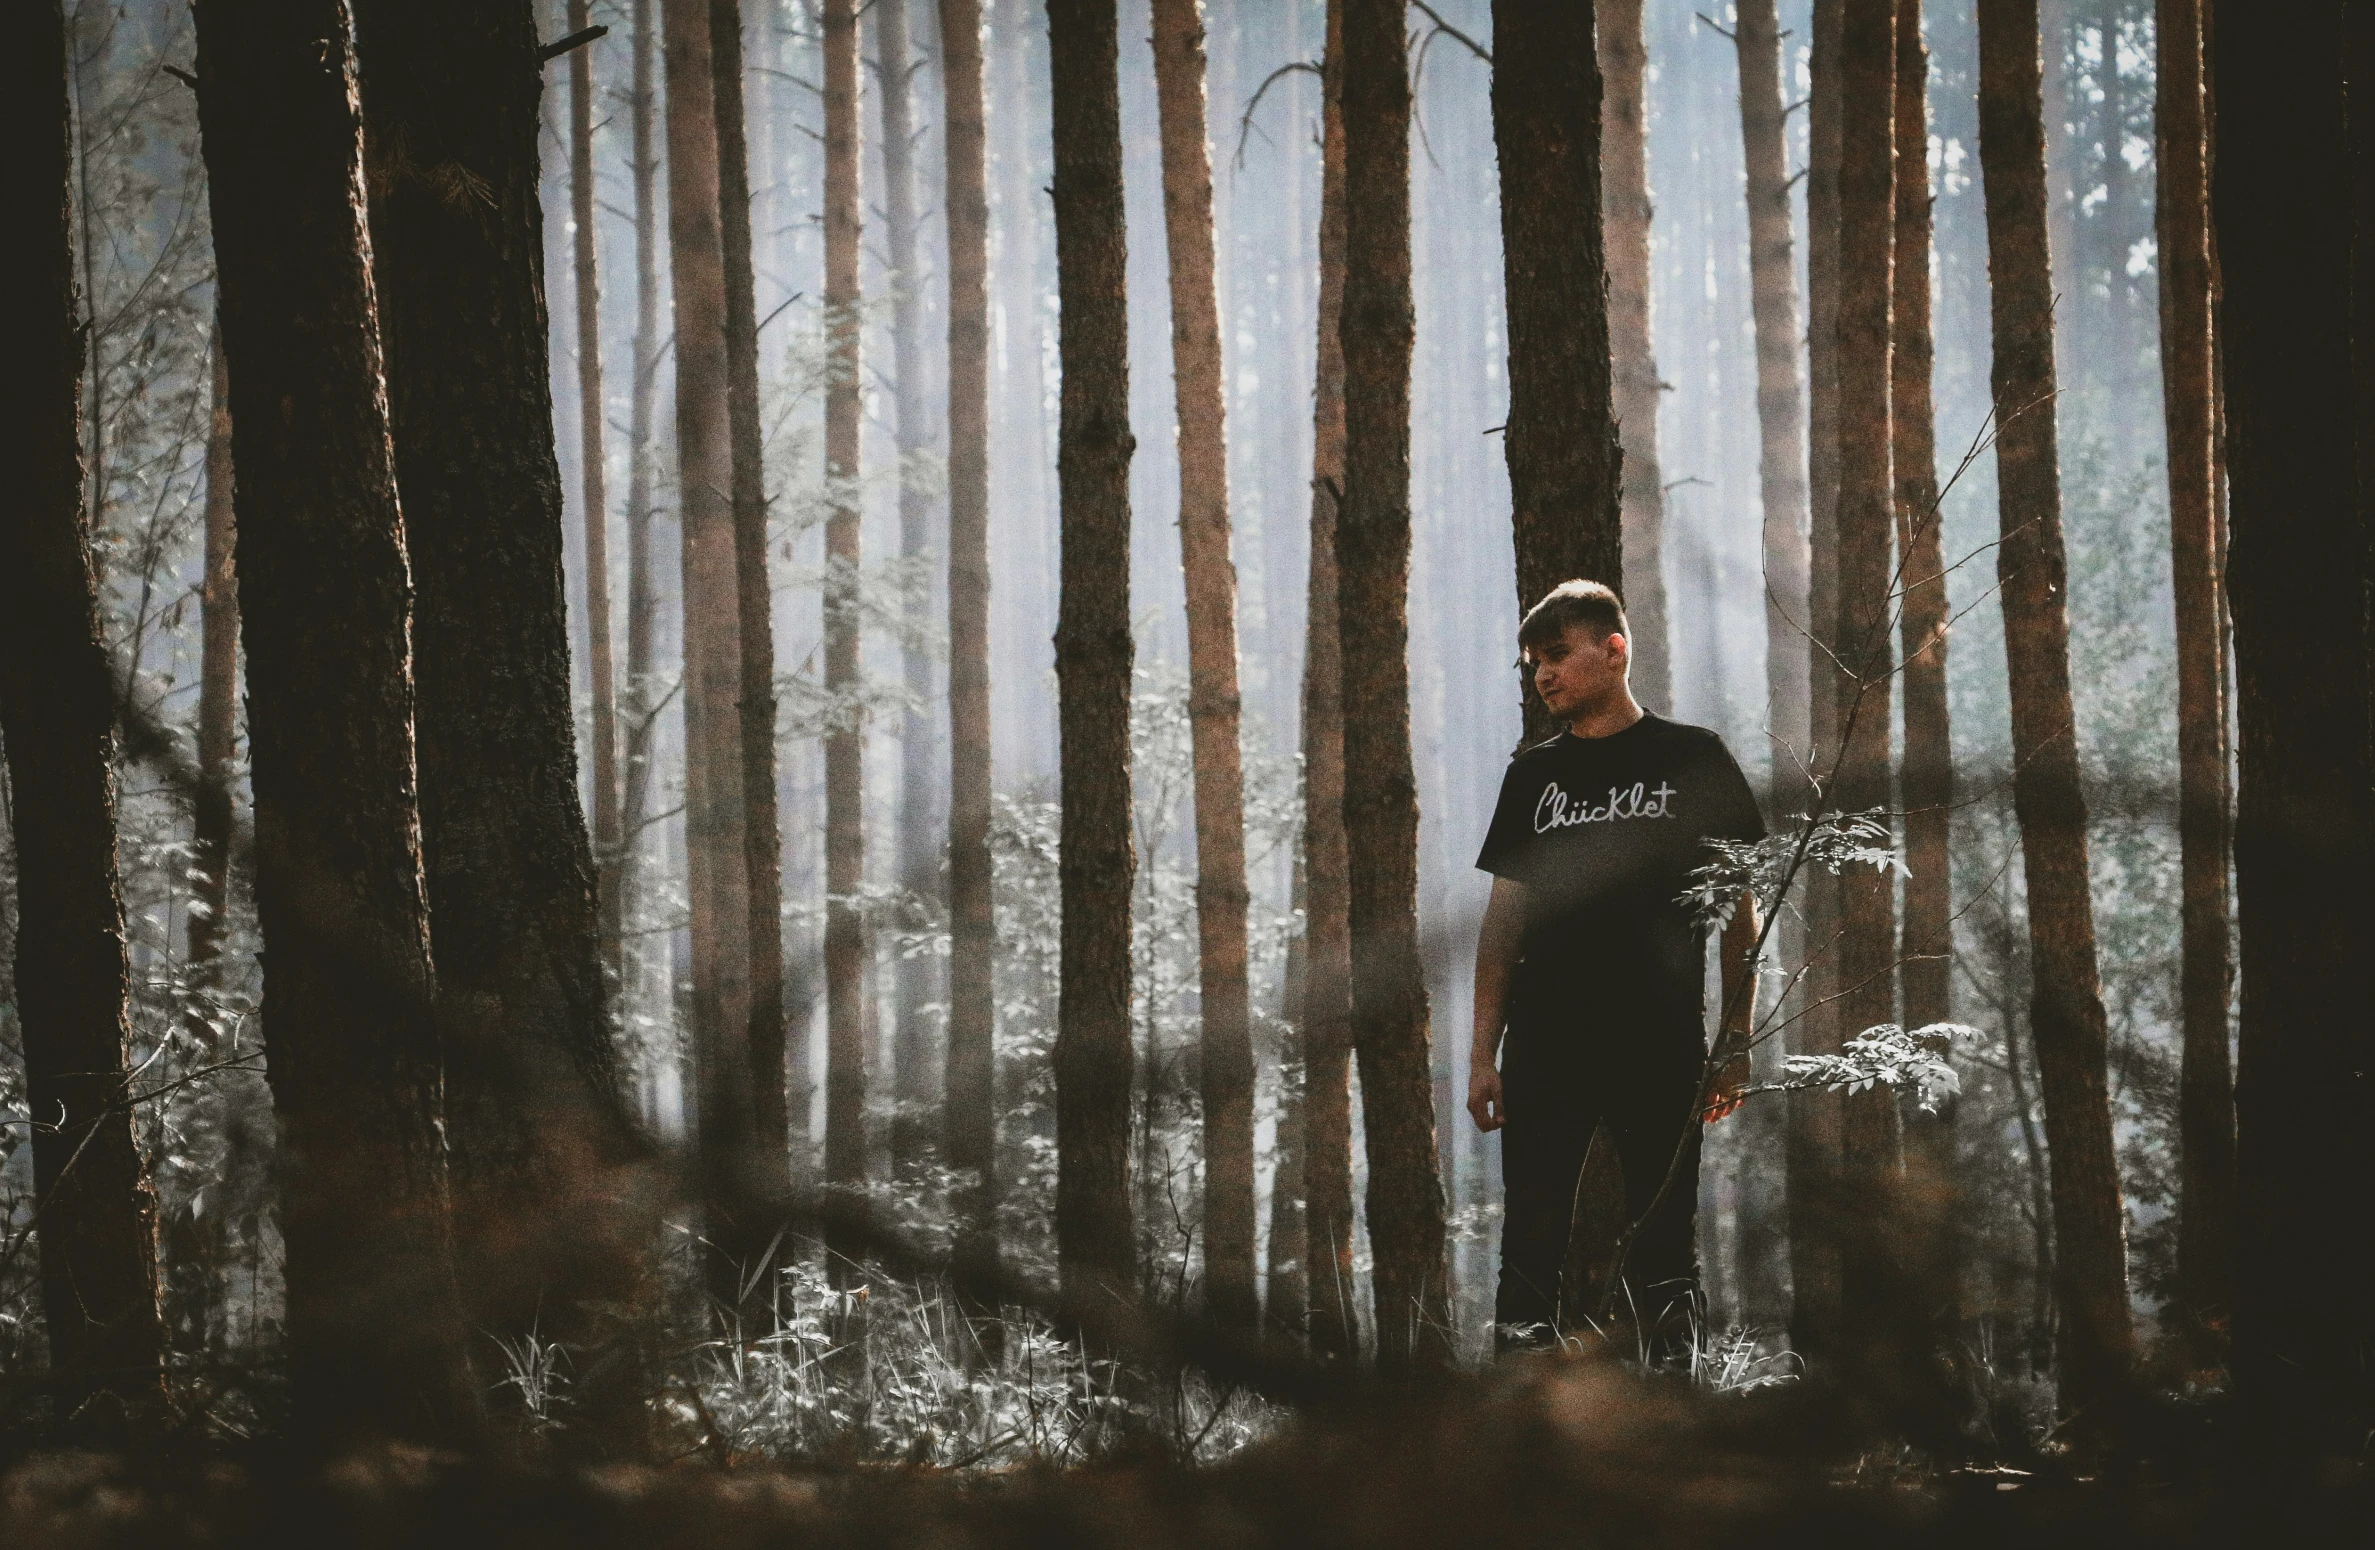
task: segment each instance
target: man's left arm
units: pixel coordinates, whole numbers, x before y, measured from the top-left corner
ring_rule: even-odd
[[[1719,1069],[1705,1117],[1710,1124],[1723,1119],[1741,1105],[1751,1076],[1750,1041],[1756,1022],[1756,946],[1761,923],[1753,897],[1743,896],[1721,933],[1718,945],[1723,1013],[1713,1058]]]

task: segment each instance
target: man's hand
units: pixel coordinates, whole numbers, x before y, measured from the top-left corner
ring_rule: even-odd
[[[1493,1064],[1484,1062],[1472,1063],[1467,1108],[1480,1132],[1491,1133],[1503,1127],[1507,1117],[1501,1075]]]
[[[1712,1125],[1726,1118],[1743,1104],[1751,1077],[1750,1053],[1742,1041],[1717,1050],[1717,1058],[1721,1063],[1709,1101],[1703,1113],[1704,1122]]]

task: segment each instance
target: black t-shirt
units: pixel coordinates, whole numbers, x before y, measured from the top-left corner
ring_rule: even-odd
[[[1507,1012],[1511,1035],[1570,1030],[1593,1043],[1601,1033],[1624,1040],[1703,1038],[1704,937],[1682,900],[1713,839],[1755,841],[1766,832],[1752,790],[1717,733],[1648,714],[1623,731],[1590,740],[1567,733],[1523,751],[1511,762],[1477,866],[1525,887],[1524,945]]]

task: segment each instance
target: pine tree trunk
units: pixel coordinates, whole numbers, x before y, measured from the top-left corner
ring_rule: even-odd
[[[1643,703],[1663,711],[1672,710],[1671,655],[1663,568],[1664,491],[1658,451],[1657,420],[1661,388],[1651,334],[1650,192],[1647,177],[1643,0],[1598,0],[1597,57],[1604,93],[1602,193],[1605,214],[1606,310],[1612,367],[1612,405],[1621,442],[1622,589],[1633,634],[1632,688]],[[1571,59],[1553,58],[1540,63],[1580,76]]]
[[[739,747],[745,873],[748,891],[749,1059],[752,1078],[750,1184],[761,1197],[780,1194],[789,1187],[789,1131],[781,905],[781,843],[776,781],[773,611],[760,394],[749,166],[744,107],[740,0],[713,0],[710,7],[712,91],[717,124],[720,226],[725,284],[725,344],[735,579],[738,617]],[[761,1214],[737,1247],[747,1285],[778,1231],[772,1212]]]
[[[74,268],[70,114],[63,9],[55,3],[22,6],[0,78],[0,123],[12,151],[0,176],[0,203],[25,267],[0,297],[0,348],[9,364],[0,398],[0,446],[15,485],[0,526],[0,740],[4,740],[16,865],[15,999],[30,1114],[44,1122],[32,1132],[41,1294],[57,1417],[91,1427],[130,1416],[153,1420],[162,1403],[163,1328],[158,1284],[155,1207],[129,1104],[128,962],[116,863],[113,692],[81,502],[80,401],[84,358]]]
[[[1306,1067],[1303,1049],[1309,960],[1308,934],[1289,938],[1282,975],[1273,1176],[1263,1271],[1263,1303],[1266,1327],[1277,1336],[1300,1345],[1309,1321],[1308,1236],[1304,1203],[1304,1130]],[[1298,853],[1293,864],[1290,907],[1301,913],[1307,906],[1306,860]]]
[[[1444,1200],[1436,1163],[1427,1005],[1416,919],[1417,806],[1410,737],[1407,611],[1409,547],[1409,392],[1413,338],[1408,175],[1410,98],[1400,0],[1345,0],[1342,97],[1345,134],[1346,279],[1340,328],[1345,364],[1346,476],[1337,532],[1353,1040],[1360,1067],[1369,1176],[1367,1218],[1374,1255],[1375,1326],[1380,1368],[1389,1373],[1449,1365],[1450,1343]]]
[[[629,429],[629,485],[626,509],[628,587],[624,686],[627,709],[623,754],[619,895],[622,923],[631,910],[639,880],[636,858],[644,847],[660,692],[653,680],[658,598],[652,571],[651,532],[654,519],[655,454],[653,429],[660,344],[657,209],[658,150],[654,142],[654,0],[633,0],[632,72],[628,102],[636,261],[635,275],[636,315]]]
[[[763,1218],[754,1203],[755,1067],[748,1044],[751,992],[748,870],[742,773],[740,607],[734,522],[727,314],[709,0],[661,0],[666,91],[666,149],[680,533],[686,873],[690,939],[690,1024],[707,1237],[706,1278],[712,1296],[732,1307],[743,1284],[743,1249]]]
[[[1936,465],[1933,397],[1932,200],[1928,178],[1927,78],[1930,59],[1922,37],[1921,0],[1897,0],[1895,262],[1891,397],[1902,664],[1904,751],[1899,780],[1906,866],[1897,956],[1904,1026],[1916,1029],[1951,1017],[1952,908],[1949,846],[1953,775],[1946,669],[1949,612]],[[1951,1319],[1959,1305],[1952,1099],[1937,1114],[1908,1110],[1905,1129],[1907,1259],[1923,1309]]]
[[[2218,559],[2220,512],[2215,481],[2212,286],[2207,204],[2209,144],[2205,113],[2203,0],[2160,0],[2156,6],[2157,76],[2156,221],[2159,253],[2162,363],[2178,670],[2179,806],[2182,905],[2179,1274],[2184,1317],[2197,1335],[2224,1320],[2232,1300],[2236,1235],[2234,1094],[2229,1050],[2231,981],[2228,897],[2227,713]],[[2216,1359],[2211,1345],[2196,1343],[2197,1358]]]
[[[441,1441],[468,1435],[475,1406],[453,1280],[436,1026],[415,789],[410,579],[398,505],[361,187],[364,174],[347,11],[337,0],[207,1],[196,8],[200,105],[239,476],[239,555],[257,833],[256,901],[266,949],[262,1023],[278,1121],[289,1381],[300,1433],[321,1442],[375,1431]]]
[[[825,285],[829,362],[825,415],[825,473],[830,514],[826,527],[827,578],[824,608],[825,687],[842,708],[826,738],[826,858],[827,1102],[825,1172],[828,1185],[846,1187],[862,1184],[866,1171],[865,1116],[869,933],[856,897],[864,882],[863,805],[863,735],[854,704],[860,689],[861,433],[863,402],[859,269],[862,226],[858,0],[826,0],[822,11],[825,143]]]
[[[1062,986],[1055,1060],[1058,1124],[1057,1237],[1065,1297],[1076,1307],[1133,1290],[1135,1254],[1128,1175],[1133,1068],[1130,927],[1134,880],[1129,719],[1133,654],[1129,610],[1129,464],[1135,445],[1128,421],[1126,246],[1118,92],[1117,17],[1113,0],[1049,0],[1061,378],[1059,475],[1063,537],[1056,656],[1060,689]]]
[[[1771,782],[1767,812],[1776,831],[1808,810],[1808,675],[1805,669],[1808,569],[1805,399],[1799,364],[1800,334],[1781,77],[1781,40],[1774,0],[1741,0],[1736,9],[1741,115],[1749,222],[1751,307],[1756,349]],[[1751,1126],[1743,1146],[1749,1157],[1782,1158],[1783,1166],[1751,1169],[1743,1184],[1741,1257],[1745,1276],[1742,1316],[1750,1324],[1770,1328],[1787,1322],[1791,1148],[1787,1112],[1753,1104],[1737,1122]],[[1778,921],[1773,938],[1785,971],[1805,961],[1806,937],[1795,910]],[[1756,1053],[1756,1079],[1770,1082],[1779,1075],[1779,1044],[1767,1041]],[[1803,994],[1786,1000],[1784,1016],[1803,1009]]]
[[[1255,1260],[1254,1076],[1247,977],[1247,889],[1240,754],[1235,572],[1231,557],[1222,349],[1214,270],[1212,177],[1205,119],[1205,48],[1199,0],[1153,0],[1153,52],[1158,92],[1180,469],[1180,527],[1190,655],[1190,708],[1198,869],[1197,905],[1200,973],[1206,1295],[1212,1315],[1231,1326],[1250,1329],[1258,1318]]]
[[[910,701],[901,726],[901,779],[898,836],[901,889],[919,904],[939,892],[939,853],[935,841],[933,723],[929,711],[933,677],[928,647],[931,586],[922,568],[932,547],[930,494],[919,465],[934,447],[925,345],[923,264],[918,249],[908,23],[905,0],[874,0],[884,177],[883,215],[892,279],[893,386],[897,405],[898,499],[901,558],[913,568],[905,600],[911,635],[902,645],[902,676]],[[925,1008],[935,997],[935,960],[921,954],[898,959],[891,1078],[894,1101],[890,1139],[894,1176],[911,1177],[925,1159],[931,1131],[930,1050]]]
[[[1348,857],[1345,826],[1341,640],[1338,619],[1337,519],[1345,476],[1345,359],[1339,327],[1345,284],[1344,129],[1342,111],[1342,0],[1328,0],[1323,70],[1322,205],[1318,236],[1319,271],[1305,667],[1302,694],[1304,792],[1305,970],[1301,1029],[1304,1067],[1303,1176],[1310,1345],[1321,1358],[1350,1363],[1359,1355],[1359,1325],[1354,1300],[1350,1087],[1352,1043]]]
[[[1998,559],[2012,704],[2015,809],[2022,835],[2034,983],[2030,1016],[2037,1045],[2051,1170],[2063,1407],[2079,1411],[2110,1395],[2124,1380],[2133,1345],[2124,1256],[2124,1222],[2108,1104],[2106,1023],[2096,964],[2085,805],[2080,786],[2067,646],[2067,570],[2062,537],[2036,0],[1979,0],[1981,151],[1989,242],[1994,350],[1993,383],[2002,536]]]
[[[592,44],[584,44],[568,55],[570,103],[570,175],[576,317],[588,668],[591,687],[592,809],[598,931],[606,980],[615,996],[623,970],[622,838],[608,536],[606,427],[595,223],[596,197],[592,142],[594,116]],[[573,35],[589,27],[590,0],[568,0],[567,29]]]
[[[198,783],[193,796],[192,892],[187,945],[192,989],[200,998],[221,988],[220,960],[227,933],[238,705],[238,604],[234,550],[236,531],[228,371],[218,326],[210,344],[212,395],[206,466],[200,689],[196,744]],[[219,1041],[209,1006],[192,1004],[192,1027],[210,1049]]]
[[[2233,611],[2240,769],[2234,835],[2242,1010],[2236,1090],[2238,1226],[2232,1356],[2246,1446],[2275,1460],[2331,1453],[2331,1438],[2362,1425],[2370,1404],[2361,1354],[2369,1347],[2375,1270],[2364,1233],[2336,1228],[2334,1202],[2364,1200],[2370,1185],[2370,1083],[2375,1067],[2361,982],[2372,913],[2361,879],[2375,852],[2375,755],[2368,738],[2366,424],[2370,403],[2364,353],[2375,339],[2358,304],[2370,251],[2364,220],[2369,120],[2347,114],[2348,80],[2367,65],[2361,8],[2327,1],[2289,8],[2218,7],[2211,59],[2216,103],[2212,198],[2231,486],[2227,595]]]
[[[972,1272],[992,1272],[998,1261],[996,1143],[994,962],[996,943],[991,849],[992,759],[989,634],[989,222],[980,0],[939,0],[945,106],[945,205],[948,236],[949,704],[948,894],[951,938],[942,1137],[946,1164],[963,1179],[951,1202],[958,1221],[957,1262]]]
[[[1803,662],[1808,680],[1807,769],[1828,772],[1838,756],[1839,728],[1833,645],[1837,636],[1838,462],[1839,413],[1837,351],[1840,274],[1839,177],[1841,137],[1840,34],[1843,0],[1813,0],[1807,184],[1809,561]],[[1821,1357],[1840,1352],[1846,1339],[1840,1237],[1849,1208],[1842,1197],[1842,1099],[1831,1092],[1792,1093],[1789,1102],[1790,1235],[1794,1300],[1791,1332],[1795,1348]],[[1837,879],[1812,868],[1798,880],[1805,946],[1802,1014],[1791,1027],[1790,1054],[1835,1055],[1841,1046],[1841,1018],[1832,1001],[1842,983],[1837,958],[1840,894]],[[1836,793],[1821,784],[1808,792],[1813,815],[1837,809]]]
[[[1619,489],[1626,464],[1612,407],[1610,282],[1597,215],[1602,208],[1602,99],[1592,6],[1572,0],[1496,0],[1492,109],[1499,166],[1511,392],[1505,447],[1512,492],[1518,604],[1521,615],[1561,582],[1579,577],[1621,584],[1625,553]],[[1529,742],[1557,731],[1521,676]]]

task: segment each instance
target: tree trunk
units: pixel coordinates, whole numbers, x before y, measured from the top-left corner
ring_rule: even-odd
[[[1308,1237],[1304,1199],[1305,1156],[1304,1133],[1306,1066],[1303,1035],[1309,975],[1308,932],[1289,938],[1282,976],[1273,1177],[1263,1273],[1265,1325],[1274,1335],[1300,1345],[1309,1321]],[[1304,912],[1307,900],[1307,865],[1300,853],[1294,859],[1290,890],[1293,910]]]
[[[1077,1307],[1133,1289],[1135,1256],[1128,1175],[1133,1071],[1130,928],[1134,880],[1129,723],[1133,654],[1129,610],[1129,466],[1135,445],[1128,421],[1126,246],[1118,91],[1117,20],[1114,0],[1049,0],[1061,378],[1059,475],[1063,539],[1056,657],[1060,689],[1062,983],[1055,1057],[1059,1163],[1057,1237],[1065,1297]]]
[[[1981,147],[1990,258],[2001,545],[1998,556],[2012,710],[2015,808],[2022,835],[2034,980],[2031,1013],[2038,1054],[2051,1169],[2063,1407],[2076,1412],[2110,1396],[2124,1380],[2133,1342],[2124,1261],[2124,1225],[2107,1094],[2107,1026],[2097,975],[2086,825],[2071,701],[2065,604],[2067,572],[2062,538],[2036,0],[1979,0]]]
[[[622,924],[630,909],[640,877],[634,862],[644,843],[660,696],[653,679],[658,597],[652,572],[651,531],[654,518],[655,455],[653,428],[660,345],[657,198],[658,153],[654,141],[654,0],[633,0],[633,58],[629,100],[636,265],[635,274],[636,315],[629,429],[630,457],[627,505],[628,585],[625,684],[627,723],[623,751],[619,895]]]
[[[989,223],[980,0],[939,0],[945,106],[945,205],[948,236],[949,706],[948,888],[951,941],[943,1134],[944,1161],[962,1180],[951,1203],[958,1222],[957,1263],[965,1269],[984,1273],[997,1267],[995,1142],[996,1138],[994,966],[996,947],[991,849],[992,761],[989,634]]]
[[[0,202],[27,266],[0,299],[0,346],[9,362],[0,428],[16,487],[0,524],[0,737],[4,737],[16,865],[15,997],[33,1131],[40,1284],[57,1418],[102,1429],[125,1414],[152,1420],[161,1406],[164,1335],[159,1297],[154,1199],[134,1132],[128,1073],[128,965],[115,853],[114,698],[81,502],[80,407],[83,358],[74,271],[70,113],[63,9],[53,2],[18,8],[19,31],[0,70],[0,121],[12,152],[0,177]]]
[[[1337,518],[1345,477],[1345,358],[1339,329],[1345,282],[1344,130],[1342,112],[1342,0],[1328,0],[1323,68],[1322,195],[1318,242],[1319,271],[1305,667],[1302,689],[1304,792],[1305,970],[1301,1028],[1304,1070],[1303,1177],[1310,1346],[1321,1358],[1348,1363],[1359,1356],[1359,1330],[1354,1291],[1350,1092],[1352,1043],[1348,857],[1345,828],[1341,642],[1338,618]]]
[[[2213,298],[2207,202],[2210,147],[2205,113],[2203,0],[2160,0],[2157,5],[2156,214],[2160,273],[2161,341],[2178,671],[2179,807],[2182,906],[2179,1272],[2183,1317],[2196,1337],[2225,1321],[2232,1299],[2236,1234],[2234,1097],[2229,1048],[2231,979],[2228,898],[2227,716],[2218,560],[2220,513],[2214,474]],[[2220,1353],[2197,1338],[2196,1359],[2215,1363]]]
[[[910,568],[905,599],[909,632],[902,645],[902,675],[909,702],[902,719],[898,836],[900,887],[918,908],[939,893],[939,851],[936,845],[931,660],[927,645],[932,587],[923,568],[931,547],[931,494],[919,467],[934,447],[925,341],[923,263],[919,255],[910,77],[910,38],[905,0],[874,0],[884,179],[883,213],[892,287],[893,383],[897,409],[898,497],[901,557]],[[921,954],[898,959],[891,1070],[894,1104],[889,1137],[894,1176],[909,1177],[923,1164],[930,1137],[931,1097],[926,1006],[935,999],[936,960]]]
[[[828,1185],[853,1188],[866,1174],[865,1115],[869,935],[857,896],[864,883],[863,734],[856,702],[860,691],[862,332],[860,285],[861,203],[858,0],[825,0],[822,14],[825,144],[825,288],[829,357],[825,418],[825,475],[830,514],[826,527],[827,577],[824,604],[825,687],[840,711],[826,737],[826,850],[827,1106],[825,1168]]]
[[[1504,441],[1512,492],[1518,606],[1521,614],[1564,580],[1582,577],[1621,585],[1624,556],[1620,485],[1626,463],[1612,406],[1610,286],[1600,227],[1602,99],[1592,5],[1568,0],[1495,0],[1492,105],[1500,178],[1511,403]],[[1557,732],[1521,674],[1529,743]]]
[[[1799,365],[1800,336],[1780,65],[1781,40],[1774,0],[1744,0],[1736,7],[1741,116],[1749,222],[1751,305],[1756,351],[1771,784],[1767,810],[1776,831],[1808,809],[1808,676],[1805,666],[1808,573],[1805,403]],[[1752,1105],[1739,1121],[1751,1127],[1743,1147],[1748,1156],[1783,1159],[1783,1167],[1749,1170],[1741,1206],[1744,1320],[1769,1328],[1786,1322],[1791,1167],[1795,1166],[1786,1114]],[[1797,912],[1789,911],[1773,935],[1784,970],[1804,962],[1807,941]],[[1757,1051],[1757,1079],[1772,1082],[1779,1074],[1779,1047],[1769,1043]],[[1804,997],[1789,995],[1784,1016],[1802,1009]]]
[[[773,610],[759,378],[749,167],[743,96],[743,61],[740,0],[713,0],[710,7],[712,91],[717,124],[720,227],[725,285],[725,344],[735,579],[738,618],[739,746],[745,875],[748,889],[749,1059],[752,1076],[751,1182],[761,1196],[780,1195],[790,1185],[781,899],[781,843],[776,784]],[[746,1239],[736,1245],[748,1285],[774,1240],[778,1225],[771,1212],[750,1223]]]
[[[1665,712],[1672,709],[1670,642],[1662,562],[1664,498],[1657,432],[1660,385],[1651,332],[1650,193],[1647,177],[1643,0],[1598,0],[1597,60],[1604,91],[1602,194],[1605,214],[1606,312],[1612,367],[1612,407],[1621,441],[1622,589],[1633,634],[1632,687],[1642,702]],[[1580,77],[1573,60],[1554,56],[1539,63]]]
[[[1813,0],[1807,183],[1808,231],[1808,453],[1810,504],[1808,588],[1803,661],[1808,679],[1807,769],[1827,772],[1838,755],[1839,726],[1833,646],[1837,635],[1838,461],[1839,410],[1837,357],[1840,268],[1839,181],[1841,137],[1840,38],[1842,0]],[[1792,1094],[1789,1101],[1790,1235],[1794,1300],[1791,1333],[1796,1348],[1821,1357],[1838,1353],[1846,1343],[1840,1237],[1848,1209],[1842,1197],[1842,1099],[1835,1093],[1811,1091]],[[1840,1016],[1832,1002],[1841,982],[1837,959],[1840,896],[1837,878],[1811,869],[1798,882],[1804,935],[1803,1013],[1791,1027],[1790,1054],[1835,1055],[1841,1046]],[[1808,792],[1812,815],[1837,808],[1836,794],[1820,783]]]
[[[234,550],[236,531],[228,370],[218,327],[211,342],[212,399],[207,454],[200,688],[196,744],[198,783],[193,796],[192,890],[187,943],[190,980],[193,991],[192,1026],[210,1050],[219,1043],[212,1008],[197,1001],[221,988],[221,956],[227,935],[238,705],[238,604]]]
[[[2238,1220],[2233,1363],[2248,1445],[2271,1458],[2329,1453],[2339,1424],[2363,1425],[2374,1269],[2363,1233],[2336,1230],[2332,1202],[2367,1196],[2370,1078],[2375,1069],[2361,983],[2372,912],[2360,879],[2375,856],[2375,757],[2368,734],[2366,462],[2364,349],[2374,338],[2360,291],[2369,245],[2358,200],[2364,197],[2367,116],[2348,121],[2346,79],[2368,62],[2359,42],[2361,9],[2324,1],[2285,9],[2219,7],[2211,57],[2217,116],[2212,198],[2231,484],[2227,595],[2234,615],[2239,771],[2234,837],[2242,1010],[2236,1091]]]
[[[1231,557],[1223,360],[1214,271],[1213,191],[1205,118],[1206,57],[1199,0],[1153,0],[1153,51],[1158,92],[1180,470],[1180,528],[1190,655],[1190,709],[1198,870],[1197,905],[1200,974],[1206,1297],[1213,1316],[1237,1328],[1252,1328],[1259,1308],[1255,1277],[1254,1074],[1247,975],[1247,912],[1236,622],[1236,577]]]
[[[321,1442],[375,1431],[440,1441],[467,1436],[475,1406],[453,1285],[440,1074],[415,788],[408,562],[396,491],[363,201],[364,168],[347,10],[335,0],[283,0],[264,6],[207,0],[196,8],[200,110],[219,278],[221,326],[231,377],[257,842],[256,900],[266,948],[263,1023],[278,1122],[289,1379],[301,1434]]]
[[[1346,476],[1337,532],[1353,1040],[1360,1065],[1369,1174],[1367,1217],[1375,1258],[1374,1297],[1379,1365],[1388,1373],[1447,1366],[1451,1357],[1443,1194],[1436,1163],[1427,1005],[1416,919],[1417,806],[1410,737],[1407,611],[1409,544],[1409,392],[1413,338],[1408,177],[1410,98],[1400,0],[1345,0],[1342,97],[1345,132],[1346,279],[1340,327],[1345,366]]]
[[[698,1093],[697,1120],[708,1241],[707,1284],[713,1296],[730,1307],[740,1298],[747,1240],[758,1236],[755,1065],[748,1045],[751,999],[749,896],[742,761],[740,614],[729,402],[728,328],[709,0],[661,0],[667,98],[666,129],[680,532],[686,872],[690,938],[690,1031]]]
[[[588,667],[591,689],[593,847],[599,939],[606,980],[615,997],[623,969],[622,842],[607,520],[606,418],[602,362],[600,297],[595,236],[596,195],[592,143],[594,117],[592,44],[582,44],[569,54],[571,200],[576,316]],[[567,27],[571,35],[588,29],[590,0],[568,0]]]

